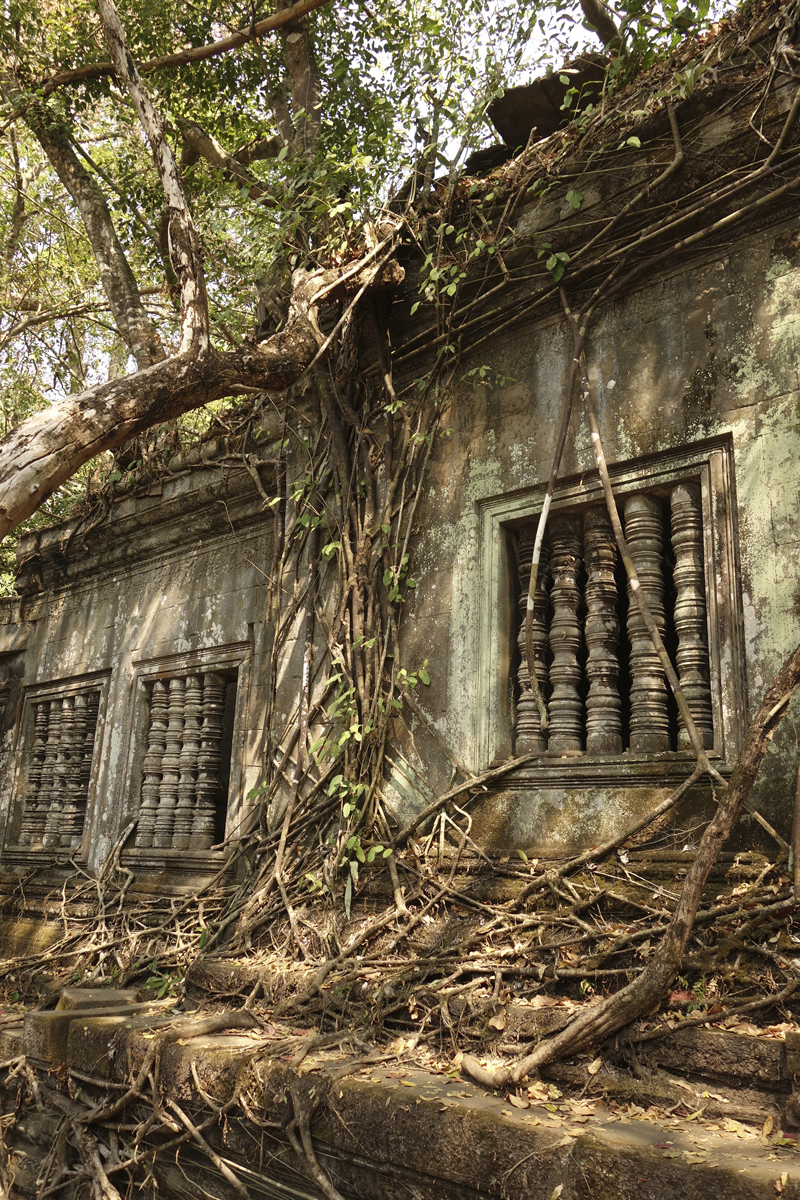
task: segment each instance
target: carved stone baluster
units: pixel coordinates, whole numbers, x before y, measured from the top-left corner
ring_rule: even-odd
[[[162,777],[159,792],[159,802],[156,818],[153,847],[166,849],[172,847],[173,841],[175,811],[177,804],[183,729],[184,725],[184,702],[185,680],[172,677],[169,682],[168,720],[165,751],[162,758]]]
[[[215,828],[215,807],[220,798],[222,720],[225,700],[226,681],[224,676],[214,673],[206,673],[203,680],[202,723],[196,788],[197,800],[192,838],[192,849],[207,849],[213,845]]]
[[[584,707],[580,692],[582,673],[577,656],[582,644],[583,632],[578,617],[580,598],[578,579],[581,563],[581,518],[572,514],[551,517],[550,531],[552,587],[550,595],[553,611],[549,640],[553,658],[550,668],[552,691],[549,708],[550,722],[549,749],[555,751],[581,750],[583,746],[583,727]]]
[[[141,802],[135,844],[138,848],[151,848],[153,843],[160,793],[162,761],[165,750],[168,713],[168,695],[166,685],[160,681],[155,681],[152,688],[148,734],[148,743],[142,766],[143,776],[141,788]]]
[[[650,753],[669,750],[670,745],[666,678],[629,584],[627,625],[630,644],[630,747],[632,751]],[[627,498],[624,505],[625,534],[643,592],[662,637],[665,629],[664,604],[662,501],[656,496],[639,494]]]
[[[531,563],[536,533],[536,523],[522,527],[519,534],[520,626],[517,640],[520,656],[520,664],[518,669],[519,695],[516,708],[516,726],[515,747],[518,755],[547,749],[547,737],[541,730],[541,720],[533,694],[528,685],[529,681],[526,648],[526,616]],[[549,676],[546,659],[548,643],[547,636],[547,619],[550,611],[546,587],[549,576],[549,544],[545,542],[542,549],[534,598],[533,623],[534,658],[540,691],[546,695]]]
[[[48,848],[57,848],[60,844],[66,802],[70,760],[72,748],[72,733],[74,713],[74,696],[66,696],[60,702],[59,739],[53,770],[53,781],[51,797],[43,841],[43,845]],[[54,707],[59,704],[56,700]]]
[[[696,485],[685,483],[674,487],[671,494],[671,539],[676,559],[673,576],[676,593],[674,616],[676,632],[678,637],[677,664],[679,679],[691,713],[706,748],[713,748],[713,728],[707,639],[702,532],[702,512],[700,490]],[[677,737],[679,748],[689,748],[691,744],[682,720]]]
[[[80,784],[85,801],[88,797],[88,790],[90,781],[99,711],[100,691],[93,691],[87,694],[87,705],[86,726],[83,744],[80,778]]]
[[[180,758],[180,774],[178,788],[178,801],[175,813],[173,843],[173,849],[187,849],[191,846],[196,806],[196,787],[199,755],[201,743],[202,694],[200,677],[193,675],[186,678],[184,709],[184,725],[182,747]]]
[[[62,847],[73,848],[79,843],[83,829],[85,809],[85,793],[82,793],[81,781],[87,721],[87,693],[77,693],[74,697],[72,719],[68,732],[68,740],[65,753],[66,767],[64,778],[64,797],[59,840]]]
[[[44,770],[50,708],[50,701],[44,700],[36,704],[34,710],[34,744],[25,792],[25,802],[19,838],[20,845],[33,845],[40,844],[43,836],[47,818],[47,806],[42,794],[42,779]]]
[[[50,701],[46,746],[39,791],[41,812],[42,832],[41,840],[43,844],[51,808],[57,796],[55,768],[57,760],[61,729],[62,704],[60,699],[55,698]]]
[[[587,578],[585,592],[587,610],[585,632],[588,655],[586,670],[589,686],[586,704],[586,753],[605,754],[619,754],[622,750],[621,703],[618,689],[620,628],[617,613],[617,590],[615,576],[617,549],[612,526],[605,507],[593,506],[584,512],[584,553]]]

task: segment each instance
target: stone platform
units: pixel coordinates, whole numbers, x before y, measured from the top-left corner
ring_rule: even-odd
[[[773,1200],[776,1195],[800,1200],[800,1163],[792,1132],[780,1132],[792,1120],[794,1071],[800,1064],[800,1035],[789,1033],[787,1042],[695,1028],[643,1051],[638,1079],[589,1058],[556,1065],[548,1078],[518,1089],[513,1104],[506,1094],[489,1094],[460,1077],[457,1069],[424,1069],[402,1038],[389,1054],[372,1049],[359,1058],[333,1047],[308,1053],[295,1070],[290,1061],[308,1031],[296,1031],[289,1050],[285,1033],[261,1022],[251,1030],[181,1038],[159,1052],[158,1075],[165,1102],[172,1097],[198,1125],[239,1089],[246,1099],[204,1134],[215,1151],[238,1175],[252,1197],[319,1197],[323,1194],[284,1133],[293,1115],[289,1094],[292,1086],[305,1104],[321,1100],[312,1124],[315,1155],[344,1198],[384,1200],[552,1200],[695,1200]],[[68,989],[55,1011],[31,1013],[0,1030],[0,1058],[7,1063],[23,1052],[39,1070],[45,1107],[27,1113],[11,1137],[18,1200],[34,1197],[36,1166],[44,1159],[62,1114],[87,1111],[72,1098],[78,1088],[98,1100],[118,1097],[158,1036],[187,1015],[136,1000],[131,994]],[[187,1145],[159,1160],[156,1172],[162,1196],[176,1199],[196,1193],[229,1200],[232,1188],[199,1150]],[[15,1099],[6,1085],[2,1108],[8,1113]],[[127,1110],[141,1119],[146,1108]]]

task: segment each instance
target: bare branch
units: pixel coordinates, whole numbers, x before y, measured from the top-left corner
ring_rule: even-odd
[[[215,57],[262,38],[267,34],[305,15],[329,2],[329,0],[299,0],[296,4],[227,37],[200,47],[193,47],[143,62],[138,67],[144,75],[161,70],[180,67]],[[45,96],[60,87],[97,79],[116,74],[116,65],[112,62],[102,62],[60,72],[41,83]]]

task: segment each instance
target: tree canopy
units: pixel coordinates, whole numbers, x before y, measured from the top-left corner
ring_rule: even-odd
[[[636,71],[708,21],[708,0],[693,6],[625,0],[611,12],[596,0],[513,0],[324,2],[246,6],[137,0],[119,6],[120,28],[176,167],[175,180],[198,251],[190,273],[208,294],[207,345],[235,357],[247,340],[286,330],[293,273],[346,269],[376,243],[381,209],[416,173],[423,212],[434,177],[455,180],[468,152],[496,137],[486,119],[486,105],[506,87],[551,70],[582,49],[607,43],[614,74]],[[132,86],[109,57],[110,6],[79,0],[63,4],[25,0],[9,4],[0,34],[1,135],[0,154],[0,389],[5,436],[21,422],[91,390],[81,412],[94,412],[97,386],[150,370],[148,389],[162,398],[144,412],[140,394],[128,393],[125,419],[116,419],[113,436],[95,429],[77,451],[57,447],[61,467],[20,484],[25,504],[3,492],[3,535],[39,509],[35,520],[53,519],[81,492],[87,478],[113,474],[116,462],[100,453],[180,413],[253,386],[282,386],[282,377],[229,360],[179,381],[165,366],[178,355],[186,332],[186,282],[176,264],[175,210],[151,129],[143,123]],[[4,447],[18,484],[22,442]],[[39,473],[43,450],[38,441],[30,454]]]

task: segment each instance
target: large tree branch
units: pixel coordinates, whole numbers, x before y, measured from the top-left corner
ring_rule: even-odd
[[[580,5],[585,18],[588,23],[594,30],[604,46],[613,46],[619,42],[619,31],[610,13],[603,0],[580,0]]]
[[[249,189],[249,197],[269,206],[273,205],[274,201],[260,182],[246,170],[238,156],[230,154],[217,142],[215,138],[195,122],[181,119],[178,123],[182,139],[186,147],[192,154],[203,158],[212,166],[222,171],[232,180]],[[276,157],[282,144],[278,139],[270,139],[275,148],[272,157]]]
[[[311,362],[320,344],[315,308],[318,294],[336,282],[338,272],[319,272],[309,275],[301,270],[295,273],[295,287],[286,329],[259,346],[248,345],[227,354],[210,350],[203,357],[189,350],[134,374],[105,382],[76,395],[65,396],[49,408],[30,417],[0,443],[0,539],[31,514],[84,463],[102,451],[115,448],[154,425],[228,395],[241,385],[280,391],[295,381]]]
[[[135,106],[140,122],[149,142],[166,200],[169,217],[168,232],[170,259],[181,288],[181,338],[180,353],[204,355],[210,346],[208,304],[200,244],[185,195],[177,163],[167,140],[163,120],[153,104],[136,65],[128,49],[125,35],[114,0],[97,0],[104,26],[107,42],[116,73],[125,84]]]
[[[273,136],[260,139],[241,148],[234,153],[233,158],[240,164],[245,166],[252,162],[277,158],[285,142],[282,136],[273,135]]]
[[[203,356],[189,350],[134,374],[105,382],[78,394],[65,396],[47,409],[30,417],[0,442],[0,540],[37,509],[42,502],[75,473],[80,466],[103,451],[113,449],[155,425],[234,393],[242,387],[282,391],[296,381],[311,364],[324,341],[317,322],[317,308],[326,297],[357,296],[377,279],[385,286],[387,268],[379,254],[388,248],[390,238],[347,269],[308,272],[303,269],[294,271],[292,296],[285,328],[258,346],[252,343],[225,354],[210,348]],[[394,266],[391,283],[402,279],[402,269]]]
[[[137,282],[117,234],[104,195],[96,181],[75,153],[68,129],[46,104],[36,104],[27,111],[25,120],[79,211],[97,266],[101,284],[107,297],[119,333],[140,368],[148,366],[164,357],[161,341],[142,304]]]
[[[145,74],[166,69],[177,68],[218,56],[252,42],[326,4],[330,0],[299,0],[294,5],[227,37],[203,46],[189,48],[139,63],[139,70]],[[113,62],[103,62],[63,71],[39,83],[45,96],[57,88],[97,79],[116,74],[116,68]]]
[[[309,21],[304,17],[294,19],[282,27],[280,34],[284,61],[291,91],[292,111],[296,146],[305,153],[311,154],[315,148],[319,132],[321,100],[318,67],[309,34]],[[291,5],[286,5],[283,11],[289,11]]]
[[[14,201],[5,244],[3,248],[3,263],[6,274],[10,271],[12,261],[17,249],[24,224],[26,220],[24,183],[13,126],[9,132],[14,168]]]

